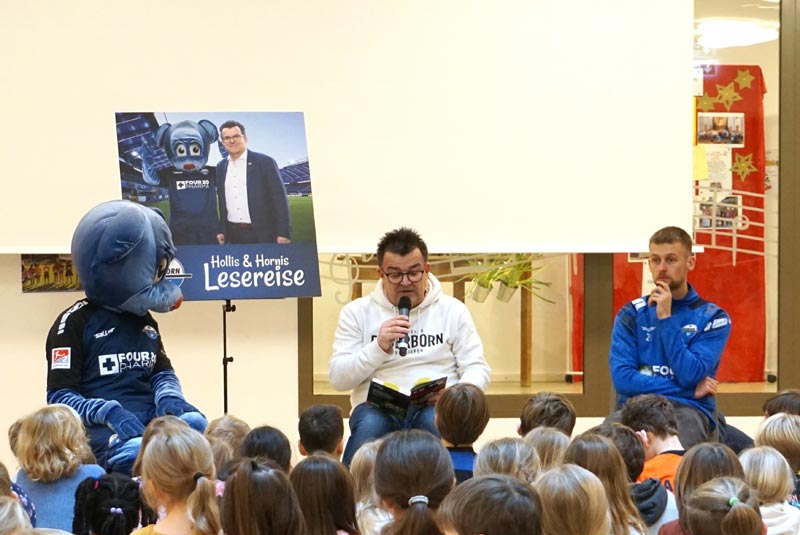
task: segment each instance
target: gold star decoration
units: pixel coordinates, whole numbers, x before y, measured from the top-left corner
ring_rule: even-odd
[[[697,109],[702,112],[708,112],[713,111],[716,100],[707,94],[705,92],[703,95],[697,98]]]
[[[749,69],[741,70],[737,70],[737,76],[735,81],[738,85],[740,89],[747,88],[751,88],[751,84],[755,77],[750,73]]]
[[[733,103],[744,99],[736,91],[734,87],[734,82],[729,83],[726,87],[716,83],[717,93],[716,101],[724,105],[728,113]]]
[[[735,154],[735,161],[731,168],[733,172],[739,175],[739,176],[743,183],[750,173],[759,171],[753,164],[753,153],[749,154]]]

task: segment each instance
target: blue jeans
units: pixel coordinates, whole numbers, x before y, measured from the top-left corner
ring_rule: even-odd
[[[441,437],[434,423],[434,407],[426,405],[411,405],[404,420],[392,415],[380,409],[374,408],[365,402],[358,405],[351,413],[349,423],[351,433],[346,445],[342,461],[345,465],[349,467],[355,452],[365,443],[382,437],[391,432],[403,429],[419,429],[429,431],[437,437]]]

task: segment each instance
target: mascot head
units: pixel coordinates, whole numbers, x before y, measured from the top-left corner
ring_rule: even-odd
[[[178,286],[165,278],[168,266],[176,254],[169,229],[162,213],[129,201],[109,201],[92,208],[80,221],[73,235],[71,250],[73,261],[88,298],[92,301],[109,309],[128,312],[141,316],[149,311],[166,312],[177,308],[182,303],[182,295]]]
[[[197,123],[193,121],[183,121],[172,125],[168,123],[162,124],[156,133],[156,143],[158,147],[164,149],[170,161],[175,168],[182,171],[189,171],[202,169],[207,164],[211,144],[218,139],[218,132],[216,126],[210,121],[203,119]]]

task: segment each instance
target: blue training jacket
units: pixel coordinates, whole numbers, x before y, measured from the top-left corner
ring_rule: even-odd
[[[697,407],[707,415],[713,424],[716,401],[713,395],[694,400],[696,385],[707,376],[714,377],[730,333],[731,321],[727,313],[716,305],[701,298],[690,284],[689,293],[682,299],[673,299],[671,316],[663,320],[656,319],[656,305],[647,305],[648,296],[643,296],[628,303],[619,310],[614,323],[610,352],[610,374],[621,405],[630,397],[642,394],[660,394],[667,398]]]

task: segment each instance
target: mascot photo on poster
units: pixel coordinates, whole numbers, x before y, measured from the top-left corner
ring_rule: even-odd
[[[152,167],[147,153],[148,145],[142,144],[143,162],[143,178],[149,185],[161,185],[168,188],[169,202],[169,226],[172,232],[173,241],[177,245],[204,245],[217,244],[217,235],[220,230],[218,212],[216,176],[215,167],[207,165],[211,146],[219,137],[217,127],[210,121],[203,119],[197,122],[186,120],[175,124],[165,123],[160,126],[155,135],[156,147],[164,150],[172,166],[155,171]]]
[[[149,312],[168,312],[179,307],[183,299],[180,289],[165,277],[169,265],[175,255],[175,248],[164,216],[160,212],[129,201],[109,201],[94,207],[79,222],[72,239],[72,259],[87,295],[58,316],[49,333],[46,345],[47,373],[47,403],[68,405],[78,412],[90,435],[90,444],[98,463],[109,471],[129,473],[138,452],[145,426],[155,417],[169,414],[180,417],[196,430],[203,431],[207,423],[205,417],[184,398],[179,381],[165,352],[158,325]]]

